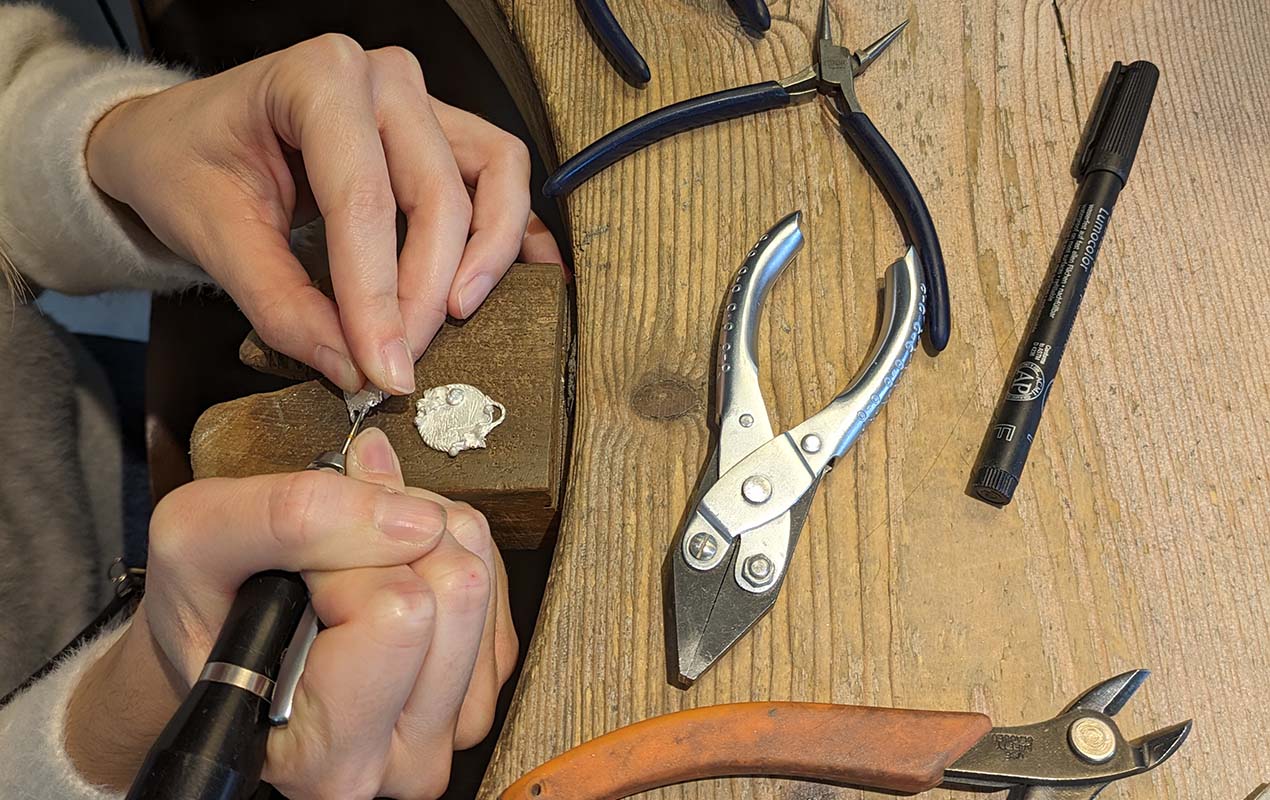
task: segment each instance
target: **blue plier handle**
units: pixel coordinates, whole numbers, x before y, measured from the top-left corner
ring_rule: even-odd
[[[637,88],[643,87],[650,80],[651,74],[647,63],[621,26],[606,0],[578,0],[580,10],[600,48],[615,69],[627,83]],[[729,0],[736,14],[746,28],[759,33],[765,32],[770,28],[771,18],[765,0]]]
[[[827,3],[822,3],[821,30],[816,46],[816,60],[809,68],[780,81],[767,81],[699,96],[667,106],[631,121],[606,134],[563,163],[543,184],[543,193],[549,197],[564,196],[611,165],[640,150],[676,134],[823,96],[827,98],[844,136],[857,153],[894,210],[907,242],[913,246],[928,294],[925,331],[933,352],[943,351],[949,341],[951,325],[950,301],[942,250],[930,212],[917,185],[900,158],[860,106],[853,83],[901,33],[907,23],[902,23],[868,47],[856,53],[831,42]]]

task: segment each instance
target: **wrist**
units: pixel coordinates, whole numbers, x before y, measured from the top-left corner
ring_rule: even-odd
[[[85,150],[85,160],[90,180],[101,191],[119,201],[127,203],[122,180],[130,171],[126,156],[129,151],[128,145],[127,122],[129,112],[141,98],[133,98],[124,101],[113,107],[100,118],[90,131]]]
[[[120,639],[94,664],[86,669],[70,697],[65,718],[65,743],[67,756],[79,774],[87,781],[122,791],[129,786],[150,747],[176,709],[185,690],[183,682],[171,666],[152,634],[146,621],[143,603]]]

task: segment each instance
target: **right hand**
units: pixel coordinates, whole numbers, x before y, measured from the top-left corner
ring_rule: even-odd
[[[347,477],[321,472],[196,481],[171,493],[156,509],[152,522],[146,594],[125,635],[84,675],[67,711],[67,752],[85,779],[123,789],[130,784],[148,749],[201,670],[239,585],[250,575],[270,568],[302,572],[324,628],[315,639],[299,686],[291,723],[270,733],[264,778],[291,798],[439,797],[447,785],[452,751],[477,744],[489,731],[498,694],[514,665],[518,645],[510,621],[504,569],[483,517],[468,506],[403,485],[399,463],[384,433],[372,427],[353,441]]]
[[[478,117],[430,97],[416,57],[398,46],[366,51],[348,36],[324,35],[250,61],[221,73],[123,102],[104,115],[90,133],[85,155],[90,177],[99,189],[132,209],[171,251],[202,268],[235,299],[263,339],[277,350],[311,365],[344,390],[355,391],[367,380],[394,395],[414,391],[414,364],[449,314],[464,319],[474,312],[519,254],[528,261],[563,262],[552,235],[531,211],[529,153],[518,139]],[[324,218],[335,303],[317,290],[289,248],[289,231],[319,214]],[[402,252],[397,255],[397,209],[408,217]]]

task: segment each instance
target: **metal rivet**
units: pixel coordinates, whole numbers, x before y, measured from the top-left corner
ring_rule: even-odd
[[[764,555],[759,554],[748,557],[743,566],[744,576],[756,585],[761,586],[771,583],[775,574],[774,566],[771,560]]]
[[[742,496],[751,503],[760,504],[766,502],[772,495],[772,486],[770,480],[759,474],[745,479],[742,486]]]
[[[740,415],[738,421],[741,426],[745,428],[750,428],[753,424],[754,420],[753,415],[746,413]]]
[[[714,536],[707,532],[698,532],[690,539],[688,549],[693,558],[703,562],[707,562],[713,559],[717,553],[718,545]]]
[[[801,446],[804,451],[808,453],[816,453],[820,451],[822,444],[820,437],[815,434],[808,434],[801,439]]]
[[[1069,742],[1074,752],[1087,762],[1095,764],[1105,763],[1114,756],[1116,749],[1116,738],[1114,732],[1108,724],[1102,720],[1091,717],[1083,717],[1073,722],[1068,731]]]

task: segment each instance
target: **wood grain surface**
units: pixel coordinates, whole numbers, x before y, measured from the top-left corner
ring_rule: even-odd
[[[789,699],[979,711],[1006,725],[1048,718],[1084,687],[1130,667],[1150,667],[1156,674],[1119,717],[1129,736],[1194,716],[1196,733],[1170,764],[1106,791],[1107,798],[1243,798],[1270,773],[1270,524],[1267,264],[1270,158],[1263,139],[1270,120],[1270,17],[1260,0],[1073,2],[1041,0],[833,0],[836,32],[859,48],[907,16],[907,31],[857,84],[861,101],[921,186],[943,242],[953,299],[953,342],[937,360],[919,352],[885,409],[822,485],[775,610],[688,693],[666,684],[660,569],[707,451],[712,336],[723,285],[759,234],[793,208],[805,210],[808,245],[771,294],[760,335],[763,382],[777,426],[791,427],[832,398],[862,361],[876,326],[879,276],[903,245],[891,211],[817,102],[686,134],[625,160],[569,198],[579,315],[578,404],[568,492],[550,586],[520,688],[482,792],[491,797],[538,764],[580,742],[658,713],[722,702]],[[613,9],[650,63],[654,79],[644,91],[631,90],[607,67],[569,0],[499,0],[537,82],[562,157],[639,114],[696,94],[790,74],[809,61],[817,2],[774,1],[772,31],[761,41],[746,37],[722,0],[613,0]],[[1115,216],[1020,489],[1010,507],[994,509],[966,495],[969,473],[1074,197],[1069,165],[1100,82],[1114,60],[1155,60],[1163,74],[1138,161]],[[663,789],[663,798],[806,798],[859,796],[852,790],[764,779],[734,779]]]
[[[504,548],[537,548],[553,529],[558,512],[567,437],[566,376],[572,327],[563,272],[557,265],[522,265],[513,268],[478,311],[461,325],[448,321],[416,366],[416,392],[408,397],[390,397],[368,419],[367,425],[381,428],[396,448],[407,484],[426,488],[469,503],[487,515],[495,540]],[[190,455],[195,477],[252,475],[294,471],[312,459],[322,447],[339,449],[350,424],[343,396],[326,381],[311,380],[273,392],[254,394],[210,407],[197,421],[191,437]],[[506,421],[489,433],[486,449],[463,452],[455,458],[426,446],[415,427],[416,401],[428,388],[450,383],[472,384],[506,406]],[[251,361],[281,375],[296,369],[291,361],[263,347],[250,348],[250,337],[243,348]]]

